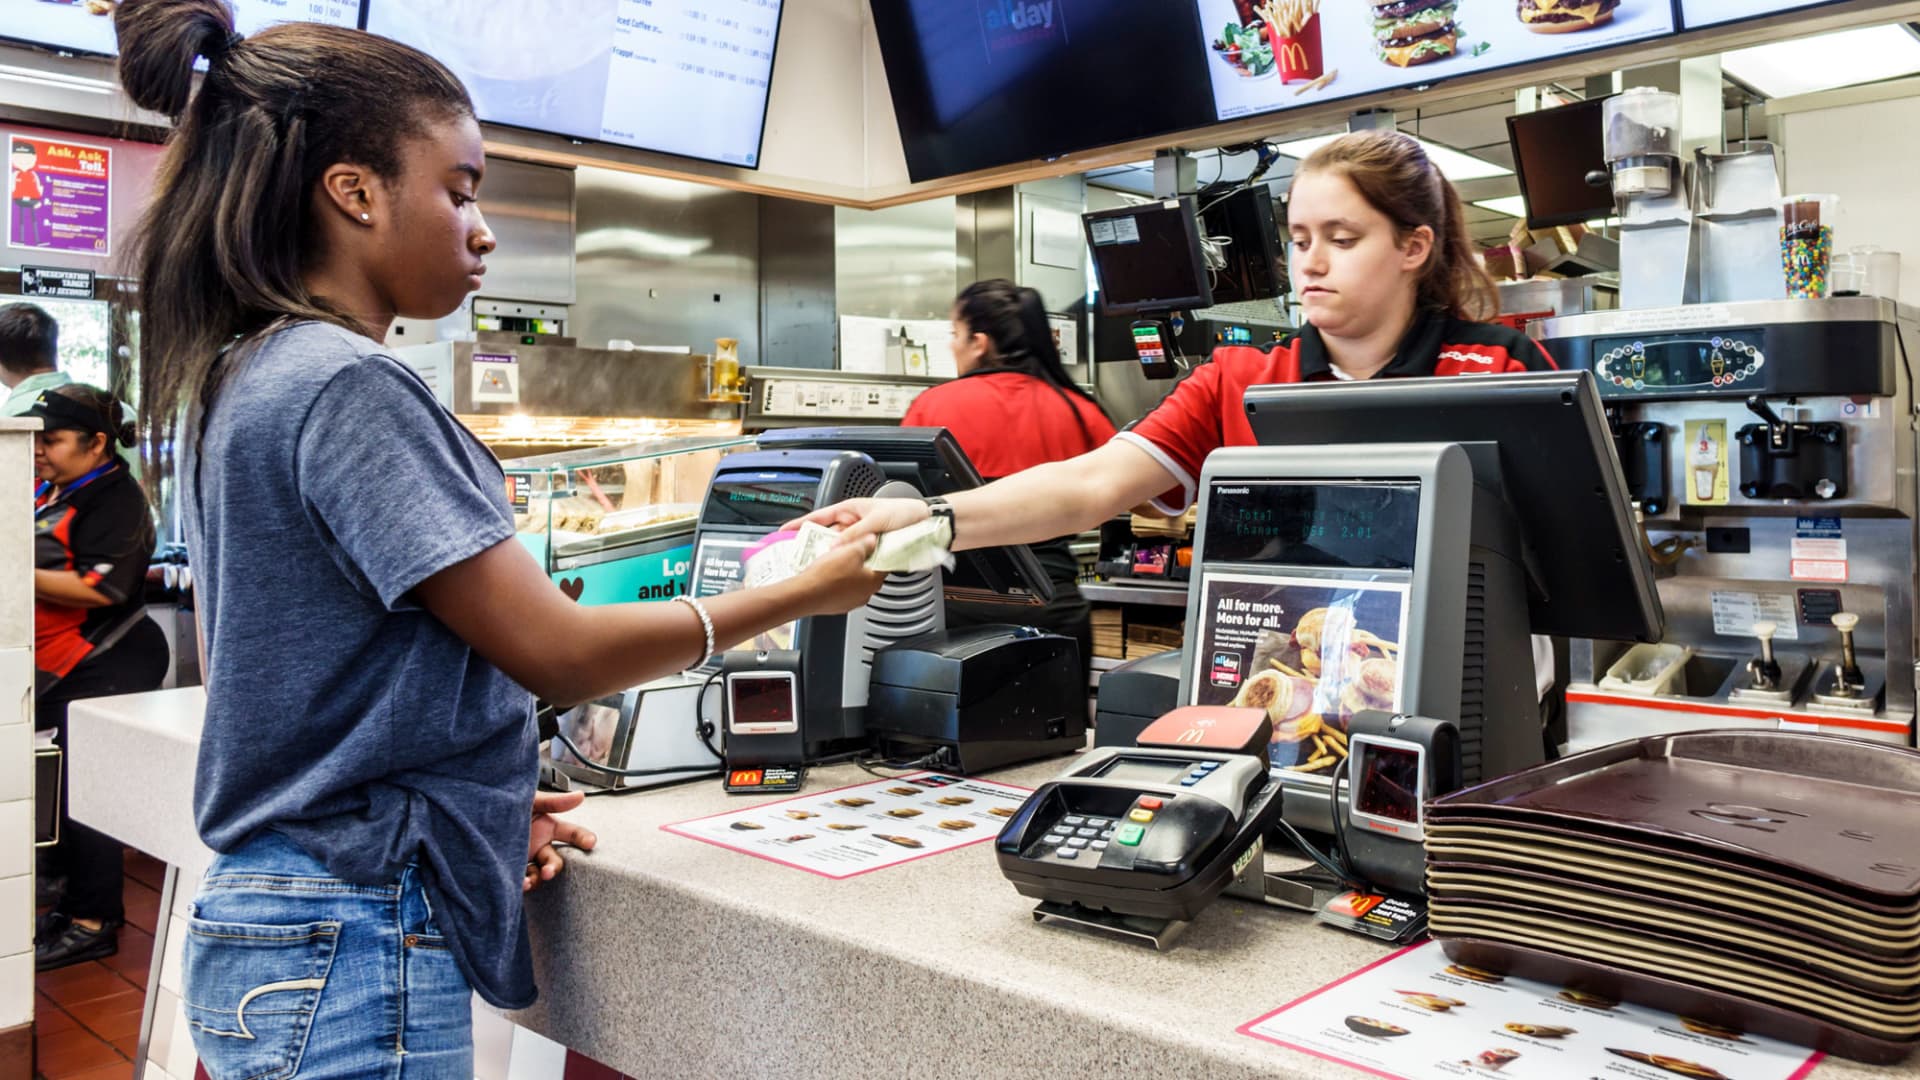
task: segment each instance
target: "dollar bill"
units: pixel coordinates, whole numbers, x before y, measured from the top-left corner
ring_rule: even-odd
[[[792,542],[794,550],[791,555],[791,565],[795,572],[804,569],[832,548],[839,536],[834,530],[813,522],[802,522],[797,535]]]
[[[950,548],[952,538],[949,523],[945,518],[930,518],[909,526],[879,535],[875,550],[863,564],[871,571],[893,573],[920,573],[938,566],[951,569],[954,563]]]

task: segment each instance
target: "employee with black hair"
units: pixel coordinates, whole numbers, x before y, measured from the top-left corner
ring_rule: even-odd
[[[1067,377],[1040,293],[1001,278],[974,283],[961,292],[952,309],[952,347],[958,379],[923,392],[906,412],[903,427],[947,427],[984,478],[995,479],[1095,450],[1115,435],[1115,427],[1100,405]],[[1090,610],[1076,584],[1077,566],[1065,536],[1030,545],[1054,585],[1055,598],[1043,608],[964,601],[947,603],[948,624],[955,627],[1008,623],[1040,626],[1078,640],[1083,679],[1091,661]]]
[[[40,480],[35,499],[35,603],[36,727],[55,729],[61,746],[67,747],[67,706],[73,700],[153,690],[164,680],[170,653],[162,629],[144,614],[142,591],[156,536],[147,500],[118,448],[135,445],[134,425],[123,420],[120,402],[110,393],[81,383],[41,391],[23,415],[42,421],[35,448],[35,467]],[[66,816],[66,783],[61,784],[61,838],[49,868],[52,885],[64,876],[64,889],[36,934],[36,968],[44,971],[110,955],[117,951],[117,929],[122,919],[122,851],[118,842]]]
[[[42,391],[73,383],[70,376],[58,370],[58,322],[42,308],[27,302],[0,306],[0,383],[11,391],[4,404],[0,404],[0,416],[20,416],[29,409]]]

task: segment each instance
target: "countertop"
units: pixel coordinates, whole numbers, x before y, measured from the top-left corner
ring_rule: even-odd
[[[1359,1076],[1351,1069],[1237,1034],[1238,1026],[1389,953],[1388,947],[1315,924],[1303,915],[1222,899],[1203,913],[1169,952],[1032,922],[1032,904],[999,875],[987,842],[843,880],[829,879],[662,831],[660,826],[743,807],[711,780],[634,794],[593,798],[574,816],[599,834],[596,852],[571,854],[566,874],[528,899],[541,1001],[513,1019],[629,1075],[828,1077],[1080,1077],[1139,1070],[1160,1077],[1294,1078]],[[196,864],[205,858],[187,814],[200,692],[165,691],[74,704],[74,815],[168,861]],[[1920,1060],[1884,1070],[1829,1060],[1813,1072],[1814,1080],[1920,1079]],[[849,765],[810,772],[808,795],[872,779]],[[1062,769],[1055,760],[999,772],[989,779],[1033,787]]]

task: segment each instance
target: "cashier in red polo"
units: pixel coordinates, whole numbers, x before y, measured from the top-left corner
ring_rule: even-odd
[[[1494,375],[1552,368],[1552,362],[1538,345],[1517,331],[1480,321],[1494,314],[1498,297],[1466,234],[1460,198],[1415,141],[1394,131],[1354,133],[1329,143],[1303,162],[1293,181],[1288,214],[1292,280],[1300,295],[1308,325],[1269,352],[1237,346],[1216,351],[1147,416],[1100,448],[1064,461],[1039,466],[948,499],[957,549],[1030,542],[1077,532],[1145,502],[1171,514],[1193,501],[1203,462],[1214,449],[1256,442],[1242,406],[1246,388],[1263,384],[1419,376]],[[866,498],[817,510],[809,519],[842,528],[842,543],[923,520],[936,509],[916,500]]]

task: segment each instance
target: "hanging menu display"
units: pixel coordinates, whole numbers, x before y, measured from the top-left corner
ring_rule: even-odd
[[[541,0],[509,5],[490,0],[368,0],[366,29],[420,48],[448,65],[464,82],[484,121],[752,168],[758,163],[781,0]]]
[[[1668,0],[1392,0],[1382,3],[1344,2],[1321,5],[1320,0],[1195,0],[1200,16],[1217,118],[1223,120],[1416,86],[1670,34],[1675,27]]]
[[[114,0],[3,0],[6,17],[0,24],[0,36],[52,49],[112,56],[117,52],[112,16],[118,5]],[[229,0],[238,33],[249,35],[274,24],[292,21],[312,21],[347,27],[359,27],[361,0]]]
[[[1709,0],[1679,0],[1680,17],[1685,29],[1695,29],[1743,20],[1759,18],[1818,5],[1798,0]]]

